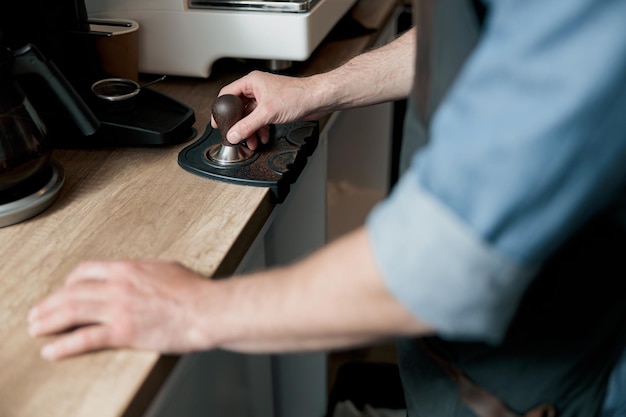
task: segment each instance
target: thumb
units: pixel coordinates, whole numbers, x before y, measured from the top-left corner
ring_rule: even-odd
[[[253,136],[257,131],[268,124],[263,118],[259,117],[258,112],[252,112],[240,120],[231,127],[227,134],[227,140],[232,143],[237,143],[248,138]]]

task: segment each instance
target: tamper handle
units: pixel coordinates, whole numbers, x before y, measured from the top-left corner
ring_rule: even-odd
[[[214,119],[218,126],[222,139],[222,144],[226,146],[234,146],[226,138],[226,134],[234,124],[243,118],[244,114],[244,106],[242,100],[237,96],[229,94],[225,94],[216,98],[212,106],[212,114]]]

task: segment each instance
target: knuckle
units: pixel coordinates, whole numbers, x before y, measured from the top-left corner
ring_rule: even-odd
[[[86,350],[92,349],[98,346],[99,338],[97,338],[96,333],[94,330],[88,327],[82,331],[77,333],[75,340],[75,346],[71,347],[81,351]]]
[[[64,314],[66,320],[72,320],[80,316],[80,311],[79,307],[75,304],[68,304],[64,310]]]
[[[122,260],[118,261],[114,261],[111,265],[115,270],[124,273],[132,272],[136,270],[136,263],[132,261],[128,260]]]
[[[110,327],[112,338],[119,345],[123,345],[132,346],[136,338],[136,333],[135,328],[130,320],[121,320],[116,320],[110,324]]]
[[[131,292],[133,288],[133,284],[125,280],[119,280],[110,283],[111,296],[116,297],[120,297]]]
[[[136,329],[132,318],[133,316],[132,304],[128,302],[122,301],[117,303],[113,312],[109,325],[114,339],[118,341],[129,342],[133,340],[136,333]]]

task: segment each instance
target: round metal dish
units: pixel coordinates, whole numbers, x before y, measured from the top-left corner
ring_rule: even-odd
[[[94,83],[91,88],[92,92],[99,98],[111,102],[117,102],[131,99],[138,95],[142,87],[138,83],[130,79],[116,78],[109,78],[100,80]]]
[[[50,164],[52,174],[50,180],[40,189],[32,194],[18,200],[0,205],[0,228],[21,222],[38,214],[50,206],[56,198],[64,182],[65,177],[63,167],[57,162],[52,160]]]

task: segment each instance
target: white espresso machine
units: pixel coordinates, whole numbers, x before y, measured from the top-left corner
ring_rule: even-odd
[[[354,4],[357,0],[85,0],[89,19],[106,18],[110,19],[121,18],[136,20],[139,24],[139,71],[146,73],[201,77],[209,77],[214,62],[221,58],[234,58],[267,60],[269,69],[282,69],[294,61],[305,61],[340,19]]]

